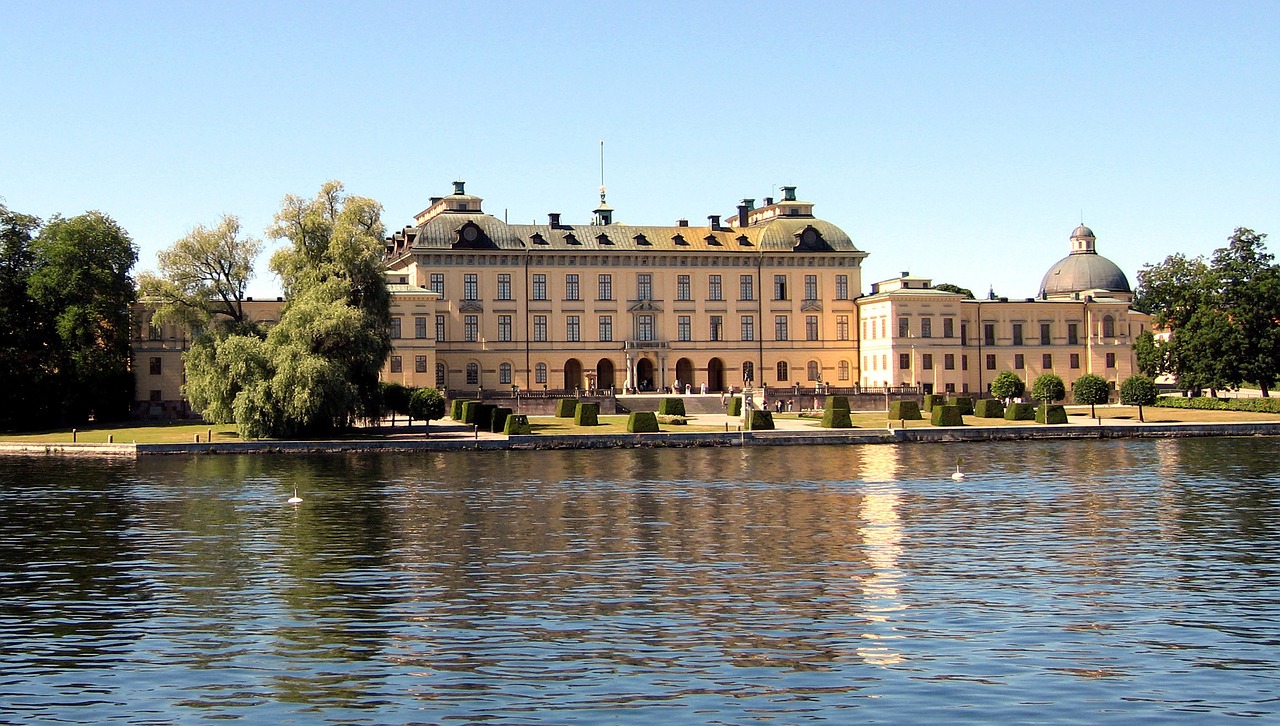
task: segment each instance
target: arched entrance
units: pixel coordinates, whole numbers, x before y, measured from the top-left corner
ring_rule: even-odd
[[[582,388],[582,365],[580,361],[575,358],[565,361],[564,368],[564,390],[569,391]]]
[[[721,391],[725,389],[724,378],[724,364],[721,359],[713,357],[709,360],[707,370],[708,386],[708,390],[715,392]]]
[[[694,378],[694,367],[692,361],[686,358],[680,358],[677,362],[675,368],[675,375],[681,390],[677,392],[683,392],[685,386],[692,386],[696,389]]]
[[[597,383],[597,387],[601,390],[607,390],[611,389],[616,385],[614,380],[615,370],[613,361],[606,358],[601,358],[596,365]]]
[[[636,363],[635,369],[636,373],[636,385],[639,391],[655,391],[654,372],[654,366],[653,362],[646,358],[641,358]]]

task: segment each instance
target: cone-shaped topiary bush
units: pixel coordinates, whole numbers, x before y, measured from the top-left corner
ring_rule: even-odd
[[[656,416],[653,412],[631,412],[628,417],[627,430],[630,433],[640,433],[659,432],[658,422]]]
[[[1036,405],[1031,403],[1025,403],[1015,402],[1006,407],[1004,417],[1007,420],[1035,420]]]
[[[575,414],[578,403],[577,399],[558,399],[556,403],[556,417],[561,418],[573,418]]]
[[[686,412],[683,400],[679,398],[664,398],[659,402],[658,414],[663,415],[685,416]]]
[[[933,426],[960,426],[964,425],[963,418],[958,407],[949,405],[935,405],[931,411],[930,421]]]
[[[1064,406],[1060,405],[1042,405],[1035,408],[1035,422],[1042,424],[1064,424],[1068,422],[1067,415]]]
[[[958,407],[962,415],[974,415],[974,400],[969,397],[948,397],[946,405],[953,405]]]
[[[504,407],[495,407],[492,413],[491,417],[489,430],[493,433],[503,433],[505,430],[506,419],[513,414],[513,409]]]
[[[575,426],[593,426],[598,425],[598,414],[599,404],[595,402],[583,402],[577,404],[574,419]]]
[[[747,430],[774,430],[775,428],[772,416],[772,412],[765,410],[752,410],[751,415],[747,423]]]
[[[981,418],[1003,418],[1005,414],[1005,408],[1003,403],[996,399],[979,399],[974,406],[974,416]]]
[[[529,424],[527,415],[521,414],[511,414],[506,417],[504,424],[503,432],[507,435],[527,435],[531,433],[531,429]]]
[[[921,420],[922,418],[918,403],[912,400],[891,401],[889,408],[888,415],[888,420]]]

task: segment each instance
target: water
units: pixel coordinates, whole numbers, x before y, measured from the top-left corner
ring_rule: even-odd
[[[1270,439],[564,452],[455,453],[349,457],[213,456],[122,463],[0,460],[0,721],[173,723],[236,718],[257,722],[440,723],[1132,722],[1274,719],[1280,712],[1280,443]],[[949,479],[960,455],[969,480]],[[305,502],[287,506],[295,484]]]

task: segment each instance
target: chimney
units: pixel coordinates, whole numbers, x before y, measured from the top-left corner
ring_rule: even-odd
[[[737,223],[739,227],[744,227],[748,225],[748,213],[750,209],[746,202],[748,200],[743,200],[743,203],[738,205],[738,219]]]
[[[783,186],[781,189],[783,193],[783,202],[796,201],[796,186]]]
[[[774,197],[764,197],[764,206],[772,206],[774,203]]]
[[[721,225],[720,224],[720,215],[708,215],[709,225],[712,230],[719,230]]]
[[[900,275],[903,278],[909,277],[911,272],[907,271],[902,271]]]
[[[560,221],[561,213],[549,213],[549,226],[554,229],[555,228],[559,228],[561,223]]]
[[[461,180],[457,180],[453,182],[454,190],[454,195],[461,195],[465,194],[464,188],[465,182]]]
[[[688,219],[682,218],[677,220],[677,227],[689,227]]]

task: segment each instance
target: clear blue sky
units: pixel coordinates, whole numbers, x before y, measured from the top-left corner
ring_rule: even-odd
[[[1280,253],[1280,18],[1279,2],[1037,3],[531,3],[0,2],[4,41],[0,45],[0,195],[12,209],[45,217],[101,209],[128,229],[142,250],[139,270],[155,267],[155,254],[194,227],[233,212],[259,236],[286,193],[311,197],[328,178],[383,203],[388,229],[398,228],[461,177],[492,213],[525,223],[557,210],[569,221],[586,221],[597,200],[600,138],[605,140],[609,200],[621,222],[659,224],[731,213],[740,197],[763,198],[788,183],[867,252],[863,285],[905,271],[1015,297],[1034,295],[1043,272],[1068,251],[1068,235],[1081,218],[1098,234],[1098,248],[1130,274],[1172,253],[1207,254],[1240,225],[1272,234],[1272,249]],[[278,286],[264,266],[252,290],[273,295]]]

